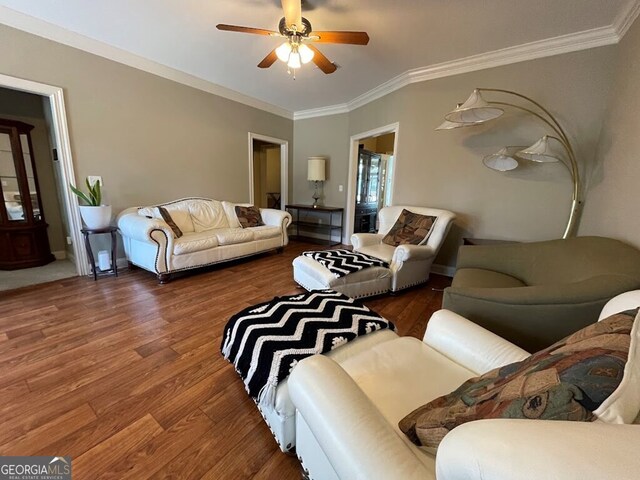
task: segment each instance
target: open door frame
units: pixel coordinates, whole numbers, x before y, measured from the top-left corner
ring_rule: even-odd
[[[83,247],[83,240],[80,232],[82,224],[79,212],[77,196],[73,195],[70,188],[63,188],[71,183],[76,184],[73,161],[71,151],[63,90],[62,88],[1,74],[0,75],[0,87],[3,87],[47,97],[50,105],[53,123],[52,127],[54,131],[56,141],[55,146],[61,166],[62,181],[61,192],[64,203],[64,209],[69,223],[70,233],[75,260],[77,275],[89,275],[88,257]]]
[[[345,234],[342,244],[351,245],[350,239],[354,229],[355,203],[355,196],[357,177],[358,158],[359,150],[359,142],[365,138],[381,136],[385,134],[394,133],[394,165],[390,196],[392,205],[394,202],[395,186],[398,161],[398,149],[399,121],[398,122],[354,135],[350,137],[350,150],[347,191]]]
[[[249,132],[248,136],[249,166],[249,203],[254,204],[255,200],[254,198],[253,165],[254,150],[253,147],[253,140],[259,140],[279,145],[280,147],[281,184],[281,210],[285,210],[285,205],[287,204],[288,192],[288,141],[255,133]]]

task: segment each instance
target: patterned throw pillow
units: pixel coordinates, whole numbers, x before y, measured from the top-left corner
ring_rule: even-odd
[[[597,419],[593,412],[617,389],[622,380],[629,353],[633,325],[637,310],[619,313],[583,329],[522,361],[498,368],[465,382],[452,393],[438,398],[416,409],[399,422],[399,427],[416,445],[436,448],[447,433],[457,426],[474,420],[496,418],[510,418],[556,420],[591,421]]]
[[[180,238],[184,234],[174,221],[171,216],[169,212],[162,206],[157,207],[161,217],[169,226],[172,230],[175,238]]]
[[[264,225],[260,212],[258,208],[254,206],[244,207],[246,206],[235,206],[236,215],[240,224],[242,228],[246,228],[259,226]]]
[[[437,217],[418,214],[411,212],[404,208],[393,226],[381,241],[384,243],[393,246],[397,246],[403,244],[408,244],[419,245],[426,241],[430,234]]]

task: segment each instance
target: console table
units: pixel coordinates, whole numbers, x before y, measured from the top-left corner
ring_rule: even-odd
[[[320,206],[293,204],[285,205],[286,210],[292,215],[292,222],[291,227],[295,229],[295,235],[291,235],[291,239],[307,241],[315,243],[324,243],[322,237],[327,236],[326,242],[330,246],[338,245],[342,243],[344,217],[343,208],[337,207]],[[308,236],[311,232],[321,236],[320,238]],[[337,233],[339,236],[339,240],[334,242],[333,238]],[[303,234],[307,231],[307,235]]]

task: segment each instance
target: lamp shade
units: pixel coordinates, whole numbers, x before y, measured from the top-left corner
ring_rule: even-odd
[[[509,148],[505,147],[496,153],[483,157],[483,164],[490,169],[503,172],[512,170],[516,169],[519,165],[518,161],[509,153]]]
[[[306,45],[302,44],[298,46],[298,52],[300,55],[300,57],[302,64],[306,64],[312,60],[315,54],[313,50]]]
[[[325,167],[326,159],[323,157],[308,157],[308,181],[326,181],[326,174]]]
[[[482,96],[479,90],[475,89],[466,101],[461,105],[446,115],[445,119],[450,122],[469,125],[481,123],[494,119],[500,116],[504,113],[503,109],[490,105]]]
[[[451,122],[447,120],[446,120],[440,124],[435,130],[437,131],[444,130],[448,130],[467,126],[469,125],[462,123]]]
[[[550,137],[547,134],[531,146],[518,152],[518,156],[522,158],[536,162],[543,162],[547,163],[560,161],[560,159],[551,149],[549,143],[549,139],[555,137]]]
[[[299,69],[302,65],[301,61],[301,57],[296,48],[290,53],[289,58],[287,64],[288,67],[294,69]]]
[[[289,59],[289,55],[291,54],[292,48],[289,42],[287,42],[289,41],[285,42],[277,48],[276,48],[275,52],[278,59],[286,63],[287,63]]]

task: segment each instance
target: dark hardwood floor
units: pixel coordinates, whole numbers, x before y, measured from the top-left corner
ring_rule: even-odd
[[[229,316],[247,306],[275,296],[300,291],[293,282],[291,262],[302,250],[317,249],[316,245],[292,242],[282,254],[272,253],[182,276],[165,285],[159,285],[154,275],[142,270],[125,271],[119,276],[98,279],[74,278],[0,294],[0,455],[71,455],[74,479],[123,478],[299,479],[298,460],[281,453],[253,402],[247,396],[238,375],[219,353],[222,329]],[[400,334],[422,337],[430,314],[441,306],[441,289],[449,284],[449,278],[434,275],[428,284],[401,293],[374,298],[364,303],[397,324]]]

